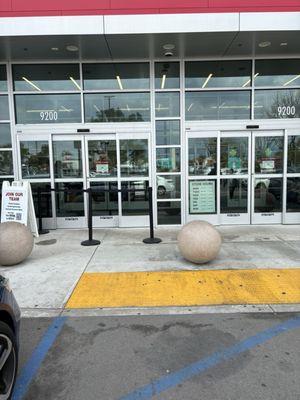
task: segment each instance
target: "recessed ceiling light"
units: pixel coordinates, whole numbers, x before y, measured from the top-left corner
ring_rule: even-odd
[[[51,47],[51,50],[53,51],[57,51],[60,49],[57,47]]]
[[[78,51],[78,46],[74,45],[70,45],[66,46],[66,49],[69,51],[74,52]]]
[[[263,41],[265,42],[260,42],[259,45],[259,47],[263,48],[268,47],[272,44],[271,43],[270,41]]]
[[[176,47],[175,46],[174,44],[166,44],[162,46],[164,47],[163,48],[166,50],[172,50]]]
[[[284,42],[280,43],[280,46],[287,46],[289,44],[287,42]]]

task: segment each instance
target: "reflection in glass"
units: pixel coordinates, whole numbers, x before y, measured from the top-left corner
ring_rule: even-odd
[[[85,107],[85,122],[137,122],[150,121],[150,93],[106,93],[104,94],[88,94],[84,95]]]
[[[194,62],[185,62],[185,86],[188,88],[222,88],[226,87],[230,88],[237,87],[249,87],[251,84],[251,61],[238,61],[216,61]]]
[[[41,214],[42,218],[51,218],[52,216],[52,206],[51,189],[51,185],[50,183],[34,182],[32,183],[31,184],[32,192],[36,216],[38,217],[38,196],[37,191],[39,187],[41,191],[41,208],[40,206]]]
[[[4,65],[0,65],[0,91],[7,91],[7,83],[6,66]]]
[[[180,74],[180,70],[179,63],[177,62],[158,62],[156,63],[155,64],[155,88],[158,89],[168,89],[179,88],[180,86],[180,80],[179,76]]]
[[[122,216],[146,215],[150,214],[149,213],[149,209],[148,194],[147,189],[149,185],[149,181],[132,181],[128,182],[121,182],[121,189],[129,189],[134,191],[132,192],[122,192]]]
[[[220,194],[221,198],[220,201],[221,213],[247,213],[248,211],[247,203],[248,197],[248,179],[221,179],[220,184]]]
[[[117,176],[117,163],[116,144],[116,140],[89,140],[88,143],[89,170],[89,176],[93,178],[94,177],[108,177]]]
[[[262,212],[282,212],[282,178],[255,178],[255,188],[254,211],[259,213]]]
[[[44,95],[35,94],[23,95],[15,95],[16,120],[18,124],[31,124],[70,123],[81,122],[81,112],[80,95],[74,94],[42,94]]]
[[[148,139],[135,139],[137,140],[130,139],[127,140],[120,140],[120,163],[121,175],[122,177],[135,176],[148,176],[148,168],[149,170],[148,161]]]
[[[59,91],[80,91],[80,85],[79,64],[26,64],[22,65],[13,65],[14,91],[31,91],[36,92],[56,90]]]
[[[221,175],[240,174],[248,174],[248,137],[225,137],[221,139]]]
[[[287,186],[286,203],[287,201],[286,207],[286,211],[289,212],[300,212],[300,177],[296,177],[294,178],[288,177],[287,180]]]
[[[156,168],[157,172],[180,172],[180,148],[157,148],[156,151]]]
[[[210,91],[208,92],[186,92],[186,120],[209,120],[232,119],[250,119],[250,91]]]
[[[60,191],[55,193],[56,201],[56,213],[57,217],[79,217],[84,216],[84,199],[82,191],[83,187],[83,184],[79,182],[70,182],[66,183],[56,183],[55,186],[56,190],[64,190],[68,192]]]
[[[9,114],[8,98],[9,97],[5,95],[1,95],[0,98],[0,120],[8,120],[10,119]]]
[[[287,90],[281,89],[279,90],[256,90],[254,96],[254,115],[255,119],[268,119],[277,118],[281,119],[290,118],[300,118],[300,89],[291,89]]]
[[[179,117],[180,113],[180,97],[179,93],[175,92],[157,92],[155,95],[155,110],[156,116],[157,118],[162,117]]]
[[[50,178],[49,157],[49,148],[48,141],[20,141],[21,153],[22,178],[29,179]]]
[[[54,168],[55,178],[62,178],[69,177],[78,178],[82,177],[82,162],[81,145],[81,141],[80,140],[76,141],[53,141],[53,150]]]
[[[0,151],[0,176],[3,175],[13,175],[13,166],[12,151]]]
[[[117,187],[117,182],[91,182],[90,185],[93,191],[92,194],[92,200],[93,216],[107,216],[118,215],[118,191],[112,192],[106,192],[103,190],[117,190],[118,186]]]
[[[299,173],[300,171],[300,136],[296,135],[294,136],[288,136],[288,146],[287,167],[287,172],[290,173]]]
[[[156,121],[156,145],[180,145],[180,121],[176,120],[165,120],[161,121]]]
[[[267,174],[282,173],[283,169],[283,136],[268,136],[264,137],[255,137],[255,173]]]
[[[158,221],[158,225],[177,225],[181,224],[181,202],[177,201],[173,202],[158,202],[157,205]]]
[[[204,179],[202,180],[189,180],[189,214],[217,214],[217,200],[216,179]]]
[[[84,90],[116,90],[139,89],[149,89],[150,85],[149,76],[149,63],[105,63],[101,64],[83,64]]]
[[[176,199],[181,197],[181,190],[180,185],[181,183],[181,179],[180,175],[158,175],[157,178],[157,198],[160,199]]]
[[[10,128],[10,124],[6,124],[6,123],[4,124],[0,124],[0,148],[8,148],[12,147],[11,136]]]
[[[284,86],[286,87],[296,85],[300,86],[300,59],[281,59],[273,60],[267,59],[269,60],[255,60],[255,86]]]
[[[189,175],[217,175],[217,138],[189,138]]]

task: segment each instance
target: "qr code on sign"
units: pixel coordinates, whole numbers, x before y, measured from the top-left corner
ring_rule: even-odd
[[[16,213],[16,221],[20,221],[22,218],[22,214],[20,213]]]

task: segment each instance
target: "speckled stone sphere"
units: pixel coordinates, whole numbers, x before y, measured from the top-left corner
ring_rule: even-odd
[[[27,258],[31,254],[33,247],[34,243],[33,236],[29,229],[24,225],[20,223],[16,222],[5,222],[0,224],[0,265],[9,266],[18,264]]]
[[[178,235],[178,246],[181,253],[184,258],[194,263],[201,264],[215,259],[218,254],[219,253],[222,241],[220,234],[210,223],[203,221],[192,221],[182,227],[182,228]]]

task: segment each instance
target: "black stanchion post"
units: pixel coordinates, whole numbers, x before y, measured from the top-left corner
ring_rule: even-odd
[[[86,246],[92,246],[99,245],[101,242],[98,240],[93,239],[93,235],[92,216],[92,190],[90,187],[88,190],[87,188],[88,198],[88,225],[89,235],[89,239],[81,242],[81,245]]]
[[[156,244],[161,242],[162,240],[159,238],[155,238],[154,235],[153,216],[153,189],[152,187],[148,187],[148,191],[149,211],[150,229],[150,237],[143,240],[144,243],[149,244]]]
[[[42,195],[40,186],[38,186],[37,193],[38,218],[38,233],[41,235],[50,233],[49,232],[49,230],[47,230],[43,229],[42,224],[42,204],[41,206]]]

